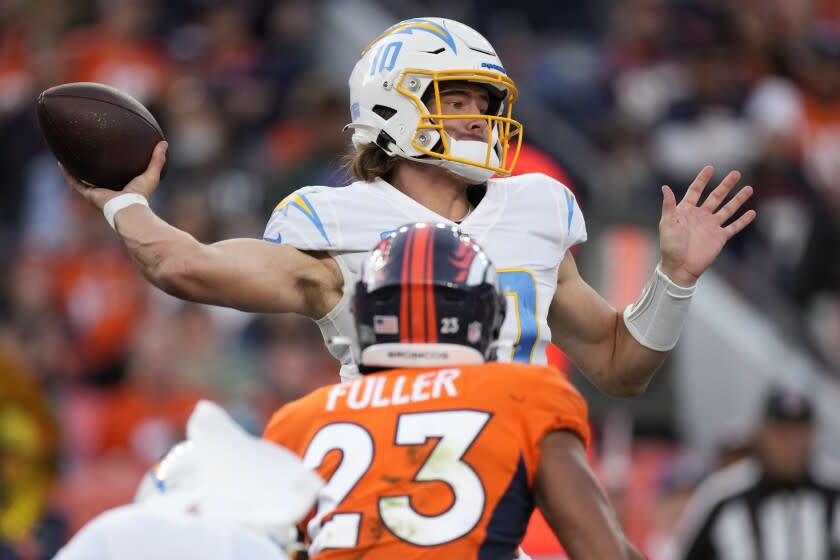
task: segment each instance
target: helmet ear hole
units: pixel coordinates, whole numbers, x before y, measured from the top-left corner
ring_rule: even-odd
[[[375,113],[381,117],[386,121],[393,117],[397,113],[396,109],[383,105],[375,105],[372,109],[374,113]]]

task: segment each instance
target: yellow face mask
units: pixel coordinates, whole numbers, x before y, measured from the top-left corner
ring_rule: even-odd
[[[512,118],[512,108],[519,95],[514,83],[508,76],[492,45],[475,30],[455,20],[430,17],[408,19],[389,27],[366,47],[353,69],[349,79],[352,122],[348,126],[353,132],[353,144],[357,147],[373,143],[388,154],[440,166],[476,184],[487,180],[494,174],[510,175],[519,155],[523,134],[522,124]],[[459,81],[487,88],[493,102],[486,114],[446,114],[442,109],[441,94],[445,84]],[[459,139],[457,134],[446,135],[446,127],[452,130],[453,121],[464,120],[486,123],[486,138]]]
[[[489,170],[501,176],[509,176],[514,168],[520,152],[523,135],[523,125],[511,117],[513,104],[516,100],[518,93],[512,79],[498,72],[487,70],[445,70],[435,71],[415,69],[404,69],[394,83],[394,89],[411,100],[421,114],[411,146],[426,156]],[[499,114],[443,114],[441,99],[441,83],[458,81],[487,86],[493,90],[507,91],[505,98],[501,101]],[[472,154],[470,158],[453,153],[450,137],[445,132],[446,120],[486,120],[486,149],[483,154]],[[428,80],[432,82],[426,87],[420,87]],[[420,96],[425,94],[425,101]]]

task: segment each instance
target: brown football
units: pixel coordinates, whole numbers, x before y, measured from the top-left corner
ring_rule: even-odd
[[[118,89],[99,83],[78,82],[59,85],[46,90],[39,95],[37,103],[37,115],[40,128],[52,153],[73,176],[89,185],[120,190],[136,176],[142,174],[148,165],[155,145],[165,137],[154,117],[141,103]]]

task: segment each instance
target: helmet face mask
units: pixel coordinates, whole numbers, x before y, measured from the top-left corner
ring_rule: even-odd
[[[518,94],[513,80],[509,78],[489,42],[471,28],[457,22],[440,18],[422,18],[404,21],[388,29],[368,46],[351,74],[350,85],[353,140],[355,146],[375,143],[388,154],[446,168],[470,181],[483,182],[494,174],[509,175],[518,156],[522,138],[522,125],[510,116]],[[485,114],[445,114],[441,102],[442,85],[454,81],[481,85],[490,92],[496,109]],[[485,120],[486,141],[458,141],[446,132],[445,123],[456,119]]]
[[[413,224],[404,226],[380,242],[365,261],[354,297],[354,314],[359,340],[362,371],[367,372],[376,367],[428,367],[456,364],[482,363],[494,359],[494,350],[504,317],[506,302],[501,294],[495,269],[479,246],[456,228],[442,224]]]

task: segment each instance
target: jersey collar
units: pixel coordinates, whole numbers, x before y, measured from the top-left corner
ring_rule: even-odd
[[[470,215],[459,224],[429,209],[382,179],[378,178],[374,181],[369,183],[371,187],[381,194],[395,206],[408,216],[410,220],[415,220],[419,222],[439,222],[460,227],[464,231],[476,237],[488,229],[497,221],[503,210],[506,194],[502,185],[492,179],[487,182],[486,192]]]

